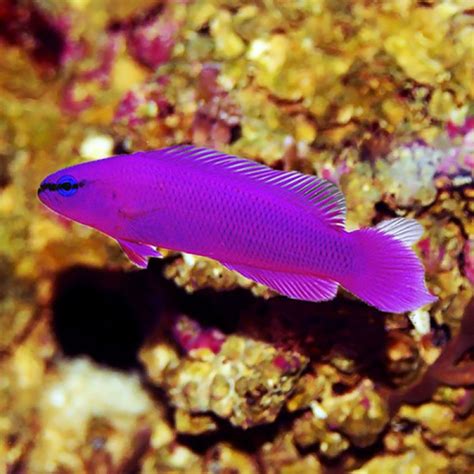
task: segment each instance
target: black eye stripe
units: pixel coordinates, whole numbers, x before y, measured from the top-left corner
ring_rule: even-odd
[[[45,191],[52,191],[54,192],[59,190],[60,189],[67,191],[74,189],[83,188],[81,187],[85,186],[85,181],[81,181],[73,184],[69,182],[64,182],[59,184],[55,183],[42,183],[38,191],[40,193],[41,193]]]
[[[39,191],[42,192],[47,190],[52,191],[56,191],[57,189],[57,185],[54,183],[46,183],[41,185]]]

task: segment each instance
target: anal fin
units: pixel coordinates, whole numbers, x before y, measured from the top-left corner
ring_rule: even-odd
[[[142,244],[134,242],[123,240],[117,240],[123,250],[130,260],[136,265],[142,268],[146,268],[150,257],[155,257],[162,258],[163,256],[161,253],[151,246],[146,244]]]
[[[224,266],[241,274],[245,277],[259,283],[263,284],[281,294],[294,299],[309,301],[323,301],[333,299],[337,294],[338,283],[329,279],[315,277],[310,275],[280,272],[257,268],[248,266],[223,263],[221,262]]]

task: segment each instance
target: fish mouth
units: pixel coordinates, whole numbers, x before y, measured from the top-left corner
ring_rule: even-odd
[[[49,181],[43,181],[40,185],[37,190],[37,196],[40,201],[45,205],[50,208],[52,207],[54,202],[56,199],[56,194],[57,188],[57,184],[53,182]]]
[[[42,182],[37,191],[37,195],[39,196],[47,191],[56,191],[57,189],[57,185],[56,183],[46,182]]]

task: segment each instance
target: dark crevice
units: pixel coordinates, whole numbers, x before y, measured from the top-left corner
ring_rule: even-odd
[[[380,382],[385,383],[384,357],[386,340],[383,314],[361,303],[340,297],[328,303],[310,303],[279,297],[266,300],[253,296],[251,292],[243,289],[221,292],[210,289],[201,290],[190,295],[162,276],[162,269],[166,261],[152,260],[147,271],[102,270],[83,267],[72,268],[58,275],[52,304],[54,332],[65,354],[71,356],[86,354],[98,362],[121,368],[138,367],[137,353],[144,342],[159,326],[172,337],[173,316],[184,313],[204,328],[213,327],[227,334],[238,333],[273,344],[284,350],[296,350],[309,357],[323,360],[335,354],[353,359],[358,371]]]
[[[142,11],[123,20],[116,20],[111,22],[108,26],[108,31],[114,33],[129,29],[130,28],[135,28],[154,20],[158,16],[163,12],[164,8],[164,3],[157,1],[157,3],[146,10]]]
[[[11,182],[11,177],[9,173],[8,167],[9,163],[9,157],[4,155],[0,155],[0,191],[5,187]]]
[[[255,300],[251,293],[245,290],[218,292],[210,290],[202,290],[190,295],[162,276],[163,261],[152,260],[147,271],[102,270],[86,267],[74,267],[58,274],[51,304],[53,315],[52,324],[55,335],[65,355],[70,356],[87,355],[97,362],[117,368],[126,369],[139,367],[137,356],[139,350],[149,335],[153,333],[163,318],[167,318],[163,324],[171,326],[169,319],[178,314],[185,314],[199,322],[204,327],[215,327],[226,333],[236,331],[239,319],[239,314]]]
[[[19,46],[25,49],[37,63],[48,68],[56,69],[60,66],[62,57],[66,46],[65,41],[64,34],[57,25],[53,24],[51,20],[36,6],[34,2],[28,2],[16,0],[5,0],[0,6],[0,39],[12,45]]]
[[[130,272],[101,270],[84,267],[74,267],[58,275],[52,305],[53,315],[52,324],[55,335],[64,353],[68,356],[87,355],[96,361],[110,366],[125,369],[138,367],[137,354],[147,334],[158,321],[163,307],[160,289],[148,272]]]
[[[274,440],[279,430],[285,422],[294,418],[294,415],[284,413],[278,419],[278,423],[265,424],[246,429],[233,426],[228,422],[221,419],[215,418],[218,424],[218,428],[216,431],[196,436],[182,434],[178,435],[178,441],[191,449],[198,454],[203,454],[218,443],[227,442],[236,448],[252,455],[266,443]]]
[[[112,155],[119,155],[128,154],[132,153],[129,147],[129,143],[125,140],[120,140],[114,144]]]
[[[234,143],[240,139],[242,135],[242,128],[240,124],[239,124],[232,126],[230,129],[230,139],[229,144],[233,144]]]

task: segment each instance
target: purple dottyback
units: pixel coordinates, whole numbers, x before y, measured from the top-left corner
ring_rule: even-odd
[[[53,173],[44,180],[38,191],[39,199],[52,210],[67,218],[97,229],[117,240],[132,262],[145,268],[149,257],[159,257],[156,246],[213,258],[226,267],[291,298],[313,301],[329,300],[335,297],[339,285],[366,302],[383,311],[400,312],[416,309],[435,300],[425,287],[423,266],[411,247],[422,235],[422,227],[412,219],[397,218],[385,221],[375,227],[349,232],[345,230],[345,200],[340,190],[330,182],[310,175],[274,170],[261,164],[209,149],[185,145],[118,156],[76,165]]]

